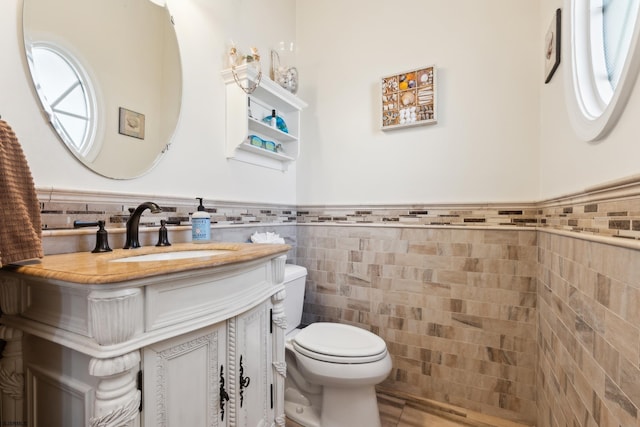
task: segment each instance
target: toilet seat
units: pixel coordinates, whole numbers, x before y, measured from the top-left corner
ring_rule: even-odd
[[[364,329],[349,325],[327,322],[321,322],[312,324],[303,329],[293,337],[292,343],[295,350],[306,356],[320,361],[343,364],[359,364],[376,362],[384,358],[387,354],[386,344],[380,337]]]

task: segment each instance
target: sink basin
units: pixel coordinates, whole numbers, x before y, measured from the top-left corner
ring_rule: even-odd
[[[162,261],[168,261],[192,258],[196,258],[214,256],[228,253],[233,251],[229,250],[205,249],[201,250],[191,250],[168,252],[154,253],[121,258],[111,260],[111,262],[139,262]]]

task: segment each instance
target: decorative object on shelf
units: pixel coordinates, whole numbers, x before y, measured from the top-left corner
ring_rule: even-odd
[[[385,77],[381,80],[382,110],[382,130],[437,123],[436,80],[436,66],[429,66]]]
[[[271,71],[270,75],[273,81],[274,81],[287,90],[295,94],[298,89],[298,72],[295,67],[291,66],[282,65],[280,59],[279,53],[275,50],[271,50]]]
[[[272,112],[272,116],[268,116],[263,119],[263,122],[272,126],[285,133],[288,133],[288,129],[286,124],[284,120],[282,117],[275,115],[275,119]],[[275,125],[275,126],[271,123],[275,120]]]
[[[249,135],[248,138],[250,145],[262,148],[275,153],[282,149],[282,144],[277,144],[272,141],[265,140],[255,135]]]
[[[545,84],[549,83],[559,65],[561,57],[561,10],[559,7],[555,12],[547,32],[545,40]]]
[[[269,122],[270,126],[274,128],[278,127],[277,126],[276,112],[275,109],[272,109],[271,118],[270,116]]]
[[[232,74],[237,85],[247,94],[253,93],[260,84],[262,76],[262,73],[260,60],[260,56],[256,47],[251,47],[251,55],[241,55],[233,44],[229,51],[229,60]],[[246,87],[242,85],[236,71],[236,67],[240,66],[245,64],[255,66],[257,73],[257,77],[254,82],[251,83]]]
[[[145,118],[144,114],[139,113],[120,107],[119,110],[119,133],[128,136],[140,139],[144,139],[145,135]]]

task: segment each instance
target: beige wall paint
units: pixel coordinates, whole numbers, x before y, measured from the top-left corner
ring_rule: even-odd
[[[296,166],[286,173],[226,160],[225,155],[224,83],[219,72],[227,65],[227,50],[232,40],[246,53],[251,46],[257,46],[262,54],[265,71],[269,66],[269,49],[276,46],[280,40],[293,40],[295,36],[295,0],[276,0],[268,3],[256,0],[228,0],[212,2],[205,0],[169,0],[168,4],[175,18],[177,35],[181,50],[184,82],[182,116],[170,150],[156,168],[146,175],[135,180],[117,181],[103,178],[91,172],[78,163],[54,136],[41,114],[30,82],[22,45],[22,0],[11,0],[0,3],[0,48],[3,53],[0,86],[0,114],[14,129],[23,147],[32,171],[36,186],[69,189],[118,192],[155,195],[199,196],[215,200],[293,203],[295,199]]]
[[[543,76],[538,2],[505,0],[430,0],[404,4],[379,0],[321,1],[302,0],[297,2],[297,16],[301,94],[311,105],[303,117],[304,140],[298,167],[298,204],[515,201],[534,200],[538,195],[539,92]],[[431,64],[438,66],[439,124],[384,132],[379,129],[381,77]]]
[[[310,204],[357,203],[523,201],[552,197],[637,173],[636,161],[640,148],[635,142],[640,96],[636,87],[617,127],[607,138],[595,144],[577,140],[570,126],[564,100],[566,67],[563,61],[550,85],[543,85],[542,42],[554,9],[563,5],[561,0],[534,2],[503,0],[416,1],[410,11],[390,2],[282,0],[266,3],[255,0],[238,2],[168,1],[176,18],[185,78],[183,113],[171,150],[154,171],[133,181],[114,181],[95,175],[76,162],[52,134],[41,115],[29,81],[21,40],[21,0],[14,0],[0,4],[0,21],[2,25],[3,77],[0,81],[0,115],[12,125],[25,149],[37,186],[46,187],[169,195],[195,194],[214,199]],[[231,39],[244,49],[256,43],[265,57],[277,41],[297,39],[301,89],[299,93],[311,106],[303,115],[301,158],[286,174],[226,160],[224,156],[224,88],[218,72],[225,66],[225,53]],[[392,73],[432,63],[439,67],[439,124],[389,132],[379,131],[379,78]]]
[[[570,71],[568,66],[569,44],[568,32],[564,31],[562,57],[561,63],[555,75],[549,84],[540,86],[540,195],[543,199],[580,191],[591,186],[638,174],[640,170],[637,160],[640,155],[640,147],[637,136],[640,130],[640,122],[637,118],[640,113],[640,89],[636,83],[626,108],[617,124],[609,135],[597,142],[585,142],[577,138],[571,126],[565,99],[568,84],[567,75]],[[545,33],[555,10],[565,4],[560,0],[545,0],[540,3],[541,17],[539,32],[541,38]],[[563,17],[563,26],[566,30],[568,17],[566,13]]]

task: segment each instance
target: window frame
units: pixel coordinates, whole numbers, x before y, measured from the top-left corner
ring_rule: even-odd
[[[56,130],[56,134],[61,138],[67,147],[77,155],[84,157],[90,157],[95,150],[94,144],[98,128],[97,117],[98,108],[96,92],[89,74],[78,60],[73,55],[56,43],[45,41],[37,41],[31,43],[28,54],[29,61],[29,65],[32,69],[32,75],[38,75],[33,58],[33,51],[39,49],[43,49],[53,53],[66,63],[74,73],[82,89],[86,105],[87,113],[87,123],[83,141],[79,144],[73,141],[58,118],[58,114],[50,103],[40,88],[43,82],[39,82],[35,86],[37,94],[53,128]]]
[[[569,30],[564,32],[564,44],[570,48],[564,50],[569,69],[565,73],[565,92],[571,123],[578,136],[585,141],[596,141],[605,137],[613,128],[623,112],[640,70],[640,22],[640,7],[638,10],[628,53],[616,88],[612,89],[607,77],[604,55],[604,42],[602,38],[602,13],[593,11],[602,8],[602,0],[565,0],[565,8],[569,13],[563,13],[565,27]]]

